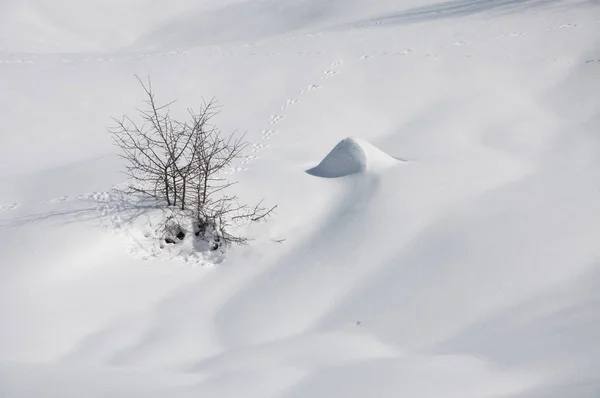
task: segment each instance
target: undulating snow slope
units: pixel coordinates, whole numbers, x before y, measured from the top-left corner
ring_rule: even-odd
[[[204,0],[150,1],[0,0],[0,398],[251,397],[263,398],[396,397],[592,398],[600,395],[600,6],[596,0],[453,0],[437,3],[432,0]],[[247,130],[252,149],[229,171],[241,198],[252,202],[262,198],[279,206],[277,216],[246,231],[255,240],[220,257],[204,256],[185,247],[160,250],[151,244],[151,216],[111,189],[124,181],[120,163],[106,131],[112,115],[131,114],[144,98],[133,75],[150,76],[160,100],[177,99],[180,111],[214,95],[224,107],[217,121],[222,130]]]

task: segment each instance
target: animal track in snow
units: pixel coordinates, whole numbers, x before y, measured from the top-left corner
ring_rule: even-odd
[[[337,72],[333,70],[328,70],[326,71],[325,71],[323,76],[320,78],[323,80],[325,80],[337,74]]]
[[[47,200],[42,202],[43,203],[60,203],[69,201],[73,199],[72,197],[66,195],[60,197]]]
[[[298,102],[298,100],[294,98],[291,98],[286,101],[286,104],[281,107],[282,110],[286,110],[287,109],[293,105]]]
[[[395,51],[389,52],[391,51],[382,52],[381,55],[386,56],[398,56],[400,55],[405,56],[413,52],[412,50],[408,49],[409,50]]]
[[[393,52],[391,55],[395,56],[400,55],[405,56],[410,54],[414,52],[411,48],[407,48],[400,51]]]
[[[252,144],[252,152],[254,153],[258,152],[263,149],[269,146],[268,145],[268,144],[259,143],[256,143]]]
[[[317,84],[312,84],[308,86],[303,90],[302,89],[301,94],[305,94],[311,91],[321,88],[321,86]]]
[[[314,56],[321,55],[324,53],[320,52],[299,52],[294,55],[299,56]]]
[[[284,116],[278,115],[272,115],[270,119],[271,119],[270,124],[274,125],[279,123],[280,121],[284,119]]]
[[[574,23],[565,23],[567,24],[563,24],[545,29],[546,32],[550,32],[555,31],[559,29],[567,29],[574,28],[578,26],[578,24]]]
[[[242,166],[243,165],[247,164],[257,159],[259,157],[251,155],[248,155],[244,157],[244,158],[241,162]]]
[[[263,139],[267,139],[278,133],[277,131],[273,130],[263,130],[262,133],[262,137]]]
[[[302,37],[308,37],[310,38],[319,36],[323,33],[319,32],[310,32],[312,33],[308,33],[301,35],[303,36],[292,36],[281,38],[280,41],[283,42],[293,41],[298,39]]]
[[[0,211],[3,211],[14,210],[20,207],[20,204],[16,203],[11,203],[13,204],[0,205]]]
[[[586,64],[600,63],[600,58],[596,58],[598,59],[594,59],[586,60]]]
[[[11,63],[22,64],[31,64],[35,61],[31,60],[18,59],[15,59],[11,60],[0,60],[0,63],[11,64]]]
[[[496,40],[513,37],[518,37],[523,36],[526,34],[522,32],[510,32],[510,33],[499,35],[500,36],[491,37],[488,39]]]
[[[336,70],[344,61],[337,61],[330,64],[330,68],[324,71],[321,79],[324,80],[338,73]],[[251,145],[251,153],[255,154],[260,151],[269,146],[268,144],[261,142],[256,142]],[[261,131],[261,140],[266,140],[279,132],[273,129],[266,129]],[[285,114],[275,114],[270,116],[270,124],[275,125],[281,122],[285,118]],[[281,106],[281,110],[285,111],[298,102],[298,99],[293,97],[287,99],[285,104]],[[241,162],[241,165],[246,165],[259,157],[252,155],[246,155]],[[305,94],[313,90],[320,88],[321,86],[317,84],[311,84],[301,91],[301,94]],[[239,168],[233,168],[224,174],[230,174],[246,170],[246,168],[237,167]]]
[[[227,175],[228,175],[239,172],[247,171],[249,169],[245,167],[232,167],[230,170],[226,171],[222,174]]]

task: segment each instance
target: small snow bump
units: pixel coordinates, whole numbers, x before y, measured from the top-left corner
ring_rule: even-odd
[[[339,142],[316,167],[307,170],[307,173],[317,177],[330,178],[337,178],[365,172],[370,169],[371,170],[383,169],[397,164],[398,160],[392,157],[366,141],[355,138],[349,137]]]

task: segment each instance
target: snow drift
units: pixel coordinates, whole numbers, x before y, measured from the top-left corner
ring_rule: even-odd
[[[0,353],[0,398],[308,398],[418,397],[423,398],[587,398],[600,396],[600,222],[600,146],[598,133],[600,93],[600,15],[597,1],[434,0],[173,0],[88,0],[0,0]],[[156,230],[152,214],[110,190],[123,181],[122,167],[106,129],[110,117],[138,106],[141,100],[134,74],[151,77],[160,100],[176,100],[184,109],[214,95],[224,107],[215,122],[220,129],[247,131],[248,151],[228,173],[243,201],[265,200],[279,205],[276,217],[247,231],[256,240],[217,259],[204,258],[189,241],[165,249],[147,246]],[[400,164],[388,154],[419,160]]]
[[[398,161],[392,157],[366,141],[357,138],[349,137],[339,142],[316,167],[306,170],[310,174],[318,177],[329,178],[337,178],[365,172],[368,170],[382,170],[398,163]]]

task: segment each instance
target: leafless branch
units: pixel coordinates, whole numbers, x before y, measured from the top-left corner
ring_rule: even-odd
[[[229,233],[232,228],[241,224],[261,221],[272,215],[276,207],[264,207],[260,201],[256,206],[241,205],[237,196],[228,194],[229,190],[235,183],[223,177],[223,172],[238,158],[249,145],[245,140],[245,133],[239,134],[235,132],[225,135],[210,122],[221,110],[215,99],[203,100],[198,110],[187,109],[189,119],[185,121],[173,119],[170,110],[175,101],[162,104],[157,101],[150,78],[145,82],[135,75],[144,92],[146,109],[137,109],[139,122],[127,116],[113,118],[114,126],[110,130],[114,143],[120,150],[120,156],[125,162],[125,174],[130,182],[124,192],[153,198],[168,208],[177,209],[191,219],[203,233],[202,237],[223,243],[246,243],[248,239]],[[167,217],[163,226],[172,229],[173,217]]]

